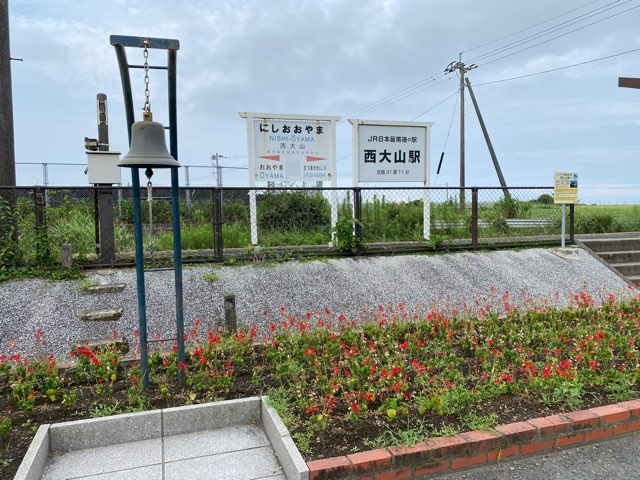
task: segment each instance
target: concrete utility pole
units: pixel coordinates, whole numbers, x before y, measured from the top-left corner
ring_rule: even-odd
[[[221,173],[222,169],[219,165],[219,158],[223,158],[225,157],[216,153],[211,157],[213,161],[214,159],[215,164],[216,176],[216,186],[219,188],[223,187],[222,186],[222,178]]]
[[[468,66],[463,63],[461,59],[462,55],[460,51],[458,62],[451,62],[445,70],[445,73],[451,73],[457,70],[459,71],[460,83],[460,200],[460,207],[462,211],[465,207],[465,133],[464,104],[465,73],[478,67],[474,64]]]
[[[16,186],[16,180],[14,141],[11,70],[10,42],[9,29],[8,0],[0,0],[0,186]]]

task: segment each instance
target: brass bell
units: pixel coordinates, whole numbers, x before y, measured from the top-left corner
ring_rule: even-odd
[[[171,156],[166,147],[165,132],[164,126],[161,123],[146,119],[142,121],[136,122],[132,125],[131,136],[131,144],[129,152],[122,159],[118,164],[119,167],[138,168],[165,168],[180,167],[179,162]]]

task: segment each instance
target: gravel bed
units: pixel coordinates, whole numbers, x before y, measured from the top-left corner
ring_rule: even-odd
[[[469,252],[437,255],[418,255],[337,259],[304,263],[291,262],[269,266],[219,266],[186,267],[183,272],[185,328],[199,318],[207,329],[223,326],[223,295],[230,293],[236,294],[239,325],[253,324],[265,329],[270,318],[279,318],[281,306],[291,313],[302,314],[327,307],[331,312],[357,314],[362,308],[373,309],[379,305],[402,304],[409,308],[419,305],[431,307],[433,303],[463,306],[485,297],[499,299],[507,289],[516,300],[523,294],[536,299],[551,298],[559,291],[561,304],[567,301],[567,293],[585,290],[600,298],[602,291],[624,296],[630,292],[626,282],[582,249],[572,249],[568,255],[550,248],[482,253]],[[46,351],[62,358],[77,341],[111,336],[115,329],[131,341],[138,324],[135,269],[89,272],[86,280],[101,284],[123,283],[127,286],[120,292],[89,295],[83,290],[81,281],[52,282],[40,280],[14,281],[0,284],[0,353],[32,353],[34,330],[41,327],[47,340]],[[175,329],[175,296],[173,270],[148,271],[145,276],[149,336],[171,337]],[[78,312],[123,307],[125,312],[120,320],[107,322],[82,322]],[[204,279],[207,273],[214,273],[220,278],[216,281]]]

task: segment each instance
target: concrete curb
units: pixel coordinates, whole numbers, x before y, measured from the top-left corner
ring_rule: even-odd
[[[628,434],[640,430],[640,399],[615,404],[528,420],[500,426],[494,431],[477,431],[467,432],[451,437],[439,437],[420,442],[413,446],[401,446],[384,448],[343,456],[317,460],[308,462],[311,480],[343,479],[348,480],[419,479],[438,473],[457,470],[488,463],[494,463],[506,458],[559,450],[600,440],[609,437]]]
[[[24,457],[20,466],[13,480],[40,480],[47,460],[50,449],[49,432],[50,424],[42,424],[39,428],[34,437],[27,452]]]
[[[276,411],[267,404],[267,397],[263,396],[261,408],[263,427],[268,438],[281,464],[287,479],[293,479],[308,480],[310,475],[308,467],[285,426]]]

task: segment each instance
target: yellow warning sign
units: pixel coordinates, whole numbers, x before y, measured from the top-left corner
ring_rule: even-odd
[[[574,204],[578,203],[578,174],[571,172],[556,172],[554,178],[554,203],[559,204]]]

